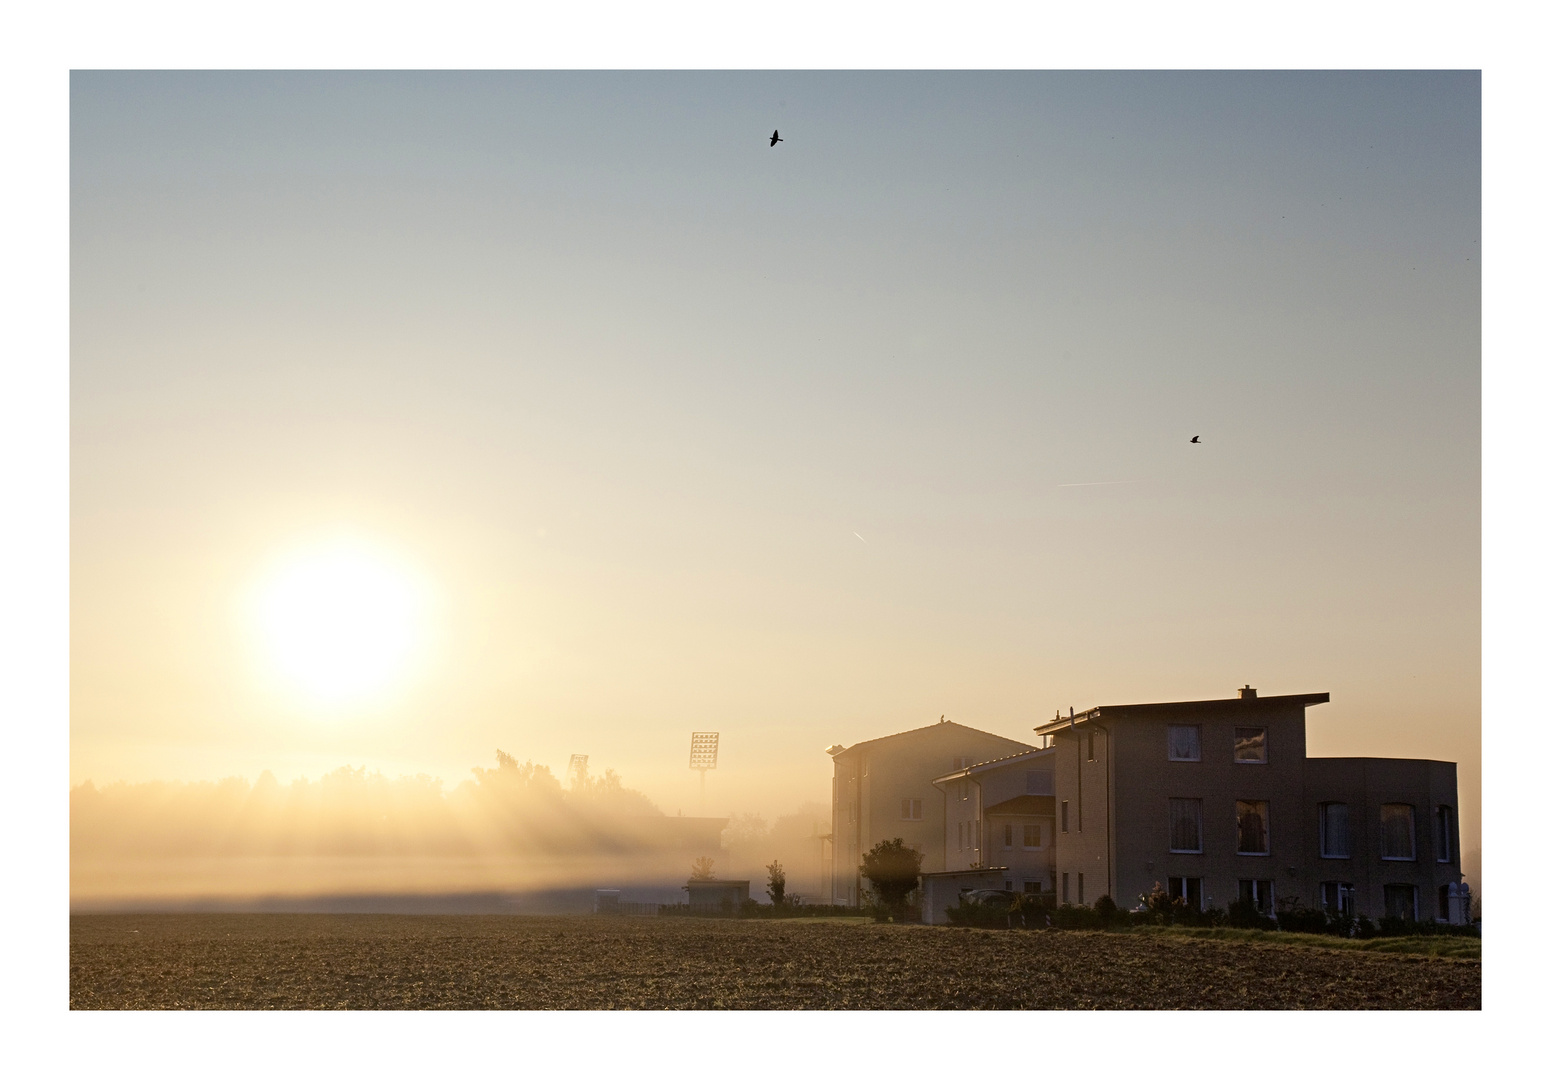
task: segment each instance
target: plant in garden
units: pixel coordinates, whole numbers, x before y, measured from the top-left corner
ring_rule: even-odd
[[[881,841],[863,856],[862,872],[869,882],[883,909],[902,914],[907,896],[919,886],[922,854],[907,846],[901,837],[891,840]]]
[[[690,875],[690,881],[707,881],[714,880],[714,860],[709,857],[703,856],[698,858],[693,862]]]
[[[784,905],[785,901],[786,875],[778,859],[766,866],[768,877],[767,894],[770,898],[773,905],[779,907]]]

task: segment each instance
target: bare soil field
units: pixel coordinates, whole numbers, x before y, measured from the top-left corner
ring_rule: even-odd
[[[723,920],[583,917],[344,915],[72,915],[70,938],[70,1006],[82,1009],[1480,1009],[1480,961],[1175,936],[1047,931],[996,931],[829,920]]]

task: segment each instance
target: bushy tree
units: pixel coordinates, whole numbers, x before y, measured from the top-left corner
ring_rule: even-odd
[[[694,861],[691,868],[690,881],[707,881],[714,880],[714,860],[707,856],[701,856]]]
[[[905,845],[902,837],[880,842],[864,855],[862,870],[881,906],[894,913],[902,912],[907,896],[919,886],[922,854]]]
[[[775,860],[766,866],[768,877],[768,883],[767,894],[770,898],[774,906],[781,907],[785,902],[786,875],[779,860]]]

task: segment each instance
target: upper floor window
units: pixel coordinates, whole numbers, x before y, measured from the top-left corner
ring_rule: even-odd
[[[1234,744],[1234,761],[1240,763],[1267,763],[1266,729],[1262,727],[1236,727],[1235,731]]]
[[[1268,803],[1262,800],[1237,800],[1236,805],[1237,829],[1237,850],[1238,854],[1269,855]]]
[[[1437,861],[1441,863],[1452,862],[1453,856],[1454,814],[1451,806],[1438,806],[1436,812],[1436,841]]]
[[[1041,838],[1042,829],[1039,823],[1024,823],[1022,827],[1023,848],[1028,849],[1039,849],[1042,845]]]
[[[1338,802],[1329,802],[1319,804],[1319,829],[1320,853],[1323,858],[1350,858],[1349,833],[1349,809],[1347,804]]]
[[[1014,840],[1014,825],[1009,821],[1004,824],[1003,849],[1012,849]]]
[[[1068,812],[1069,804],[1069,800],[1062,800],[1060,808],[1060,813],[1061,831],[1064,833],[1069,831],[1069,817]]]
[[[924,819],[923,800],[918,798],[912,799],[902,799],[901,806],[901,814],[902,820],[919,821]]]
[[[1202,853],[1202,799],[1171,798],[1169,802],[1170,824],[1170,852]]]
[[[1169,725],[1168,730],[1168,759],[1174,761],[1200,761],[1200,729],[1198,725]]]
[[[969,785],[967,780],[960,780],[958,783],[958,797],[961,801],[969,799]]]
[[[1407,804],[1390,803],[1381,805],[1380,857],[1387,860],[1415,860],[1415,848],[1414,808]]]
[[[1086,739],[1086,760],[1091,761],[1096,761],[1095,742],[1095,732],[1091,729],[1087,732]]]

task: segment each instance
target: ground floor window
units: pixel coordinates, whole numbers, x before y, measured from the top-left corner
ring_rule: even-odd
[[[1257,879],[1239,879],[1239,901],[1253,903],[1256,910],[1265,915],[1270,915],[1274,909],[1274,898],[1273,881]]]
[[[1384,886],[1385,906],[1385,915],[1414,921],[1418,918],[1417,905],[1417,889],[1414,885],[1404,884],[1388,884]]]
[[[1039,881],[1023,881],[1023,891],[1026,893],[1034,893],[1038,894],[1043,892],[1043,884]]]
[[[1321,904],[1327,914],[1345,918],[1352,918],[1355,914],[1355,888],[1351,883],[1330,881],[1321,883]]]
[[[1081,904],[1085,903],[1085,897],[1084,874],[1079,872],[1078,877],[1078,903]]]
[[[1202,910],[1202,879],[1198,877],[1169,877],[1169,894],[1172,899],[1183,899],[1189,909],[1196,911]]]

